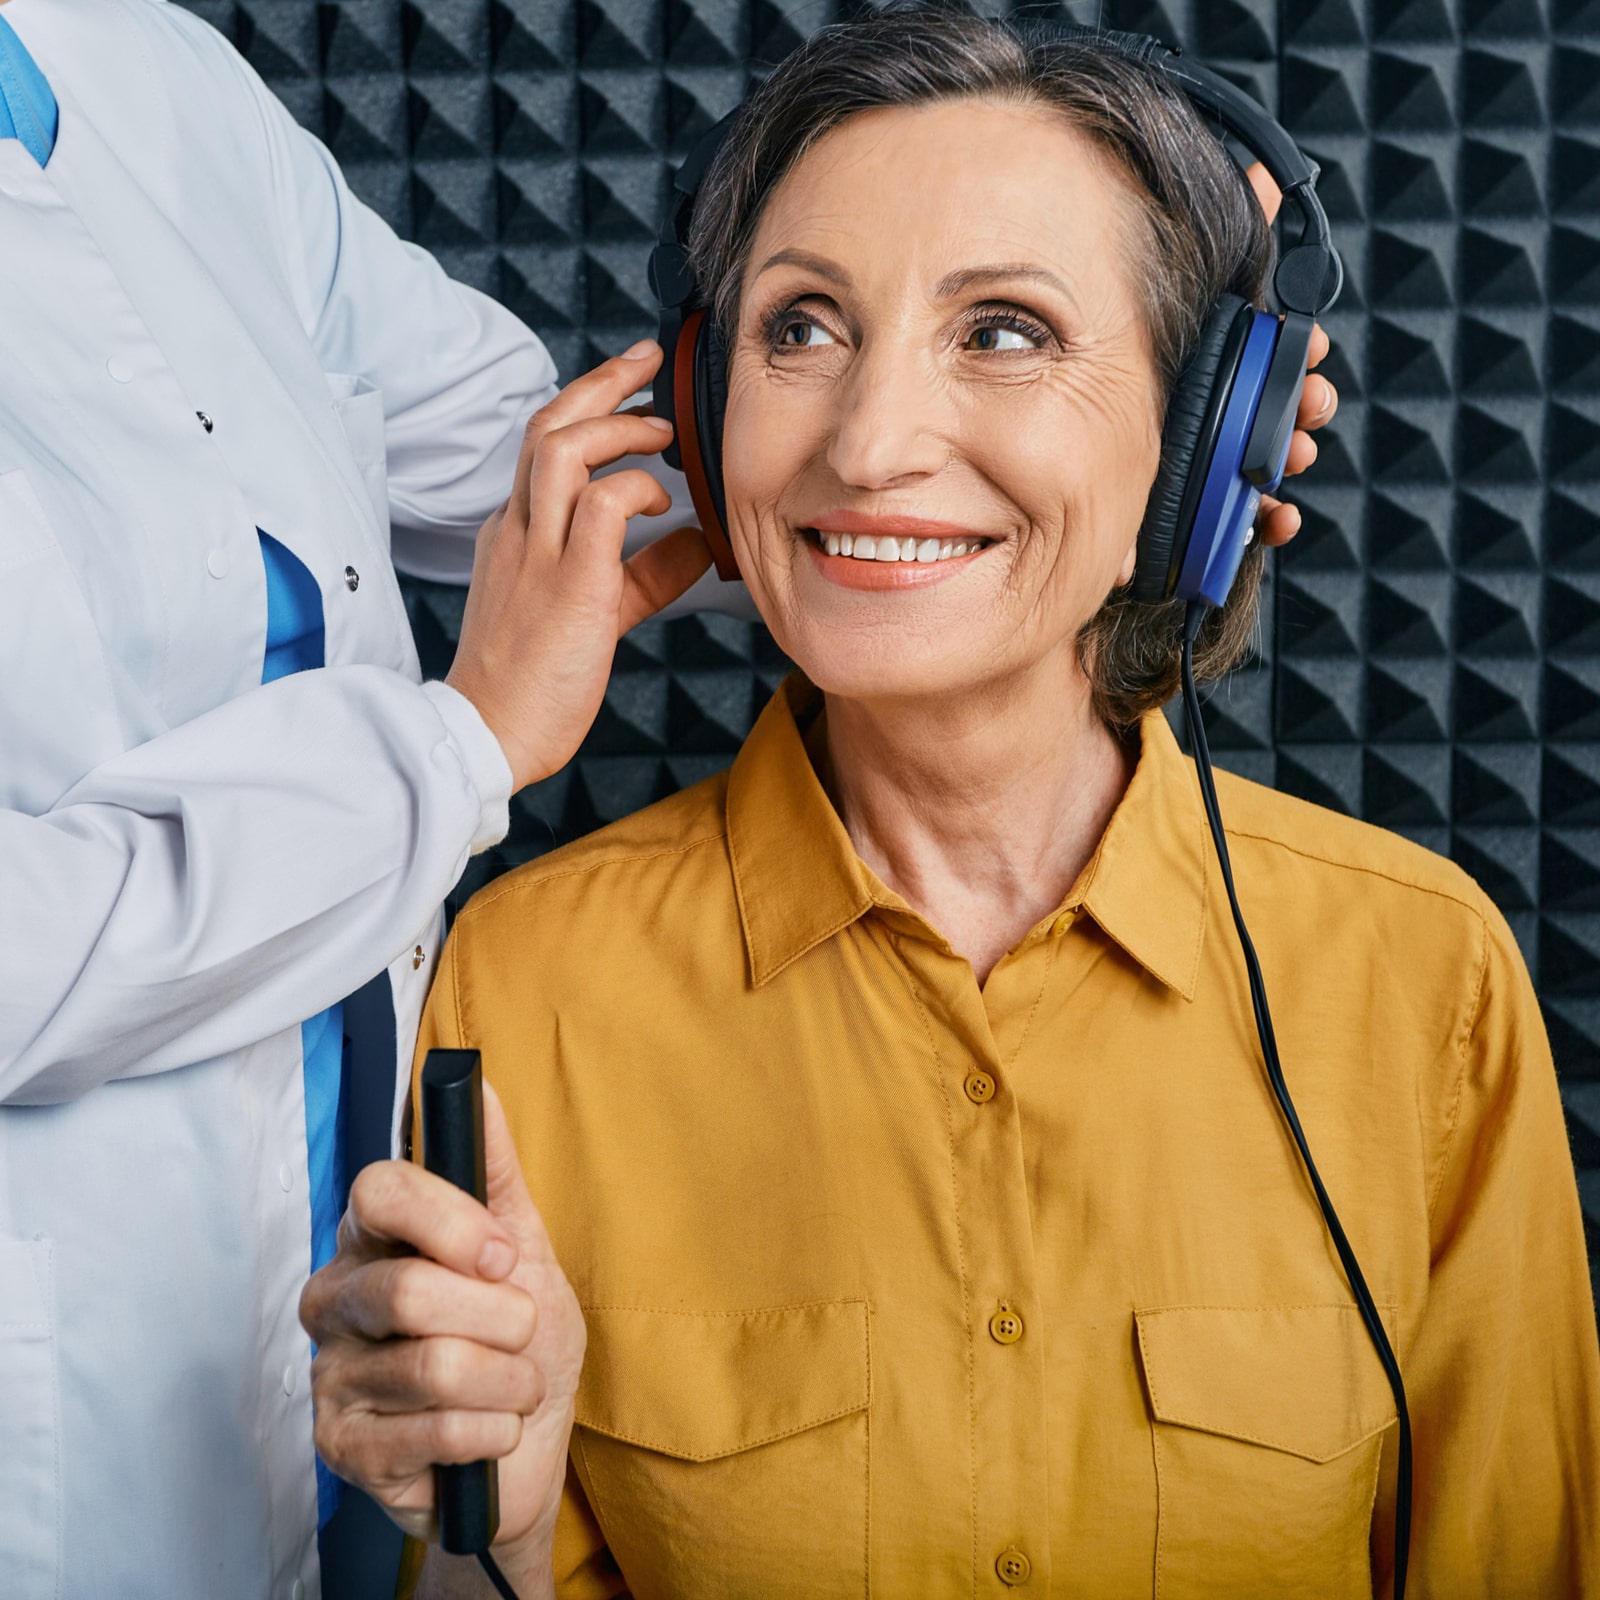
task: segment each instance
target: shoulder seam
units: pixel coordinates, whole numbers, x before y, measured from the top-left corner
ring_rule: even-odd
[[[726,828],[719,828],[716,832],[704,835],[683,844],[657,850],[610,856],[581,865],[542,875],[531,873],[513,882],[504,882],[483,891],[482,898],[474,899],[460,914],[458,922],[480,913],[504,896],[521,891],[531,880],[541,886],[567,878],[583,876],[609,867],[642,863],[687,853],[726,838]]]
[[[1430,885],[1379,867],[1346,860],[1292,843],[1278,836],[1229,823],[1225,829],[1229,836],[1270,844],[1308,860],[1341,869],[1377,877],[1391,883],[1448,900],[1477,915],[1481,922],[1483,915],[1482,906],[1471,898],[1440,885]]]

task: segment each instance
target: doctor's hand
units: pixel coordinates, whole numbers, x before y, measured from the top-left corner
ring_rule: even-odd
[[[495,1557],[523,1600],[551,1592],[550,1545],[565,1478],[568,1445],[586,1337],[581,1313],[525,1185],[501,1105],[487,1081],[484,1085],[487,1206],[420,1167],[390,1160],[367,1167],[355,1178],[334,1259],[309,1281],[300,1300],[300,1319],[318,1347],[313,1369],[316,1450],[338,1475],[361,1486],[412,1536],[437,1537],[433,1465],[498,1459],[501,1520]]]
[[[671,424],[615,409],[649,382],[662,358],[658,344],[647,340],[570,383],[528,423],[510,499],[480,529],[458,651],[446,681],[473,702],[504,750],[517,790],[556,771],[572,757],[600,709],[618,638],[681,594],[707,569],[711,557],[698,528],[676,530],[622,561],[623,537],[629,517],[662,514],[671,507],[669,492],[642,468],[591,478],[594,471],[627,455],[657,453],[671,440]]]

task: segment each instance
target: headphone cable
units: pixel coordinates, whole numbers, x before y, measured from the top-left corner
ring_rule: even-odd
[[[489,1551],[485,1549],[476,1553],[478,1561],[501,1600],[518,1600],[517,1594],[503,1574]]]
[[[1189,601],[1185,615],[1182,656],[1182,697],[1204,806],[1248,974],[1254,1016],[1270,1085],[1301,1157],[1366,1328],[1394,1395],[1399,1425],[1398,1477],[1395,1508],[1393,1600],[1403,1600],[1409,1559],[1412,1493],[1412,1434],[1400,1367],[1358,1262],[1318,1172],[1283,1075],[1261,970],[1236,894],[1193,667],[1194,643],[1210,607],[1205,601]]]

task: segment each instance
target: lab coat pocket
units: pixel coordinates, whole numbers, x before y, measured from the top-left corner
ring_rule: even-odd
[[[1153,1427],[1158,1493],[1156,1592],[1158,1600],[1245,1596],[1370,1597],[1369,1535],[1383,1432],[1397,1420],[1392,1396],[1359,1314],[1352,1304],[1158,1307],[1134,1313]]]
[[[5,1593],[12,1600],[55,1600],[60,1577],[61,1537],[58,1376],[54,1321],[53,1244],[48,1238],[29,1241],[0,1240],[0,1573],[5,1574]]]
[[[125,748],[99,629],[26,473],[17,470],[0,474],[0,646],[7,668],[0,704],[0,806],[35,816],[44,813],[83,775]]]
[[[364,378],[349,374],[328,374],[327,378],[335,410],[372,506],[383,545],[387,551],[390,535],[389,505],[387,488],[385,418],[382,392]]]
[[[610,1306],[584,1308],[589,1345],[577,1402],[574,1454],[591,1505],[634,1594],[717,1600],[760,1595],[766,1600],[863,1591],[866,1587],[869,1405],[868,1312],[865,1300],[839,1300],[755,1310],[699,1313]]]

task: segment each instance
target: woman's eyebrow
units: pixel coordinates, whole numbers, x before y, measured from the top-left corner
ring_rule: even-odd
[[[948,274],[939,281],[934,291],[939,299],[953,298],[966,291],[1002,280],[1039,282],[1053,288],[1076,306],[1076,298],[1066,282],[1048,269],[1028,263],[998,263],[961,269]]]
[[[799,249],[782,249],[770,256],[757,271],[756,277],[776,266],[789,265],[801,267],[841,287],[848,286],[849,279],[843,268],[826,258]]]

